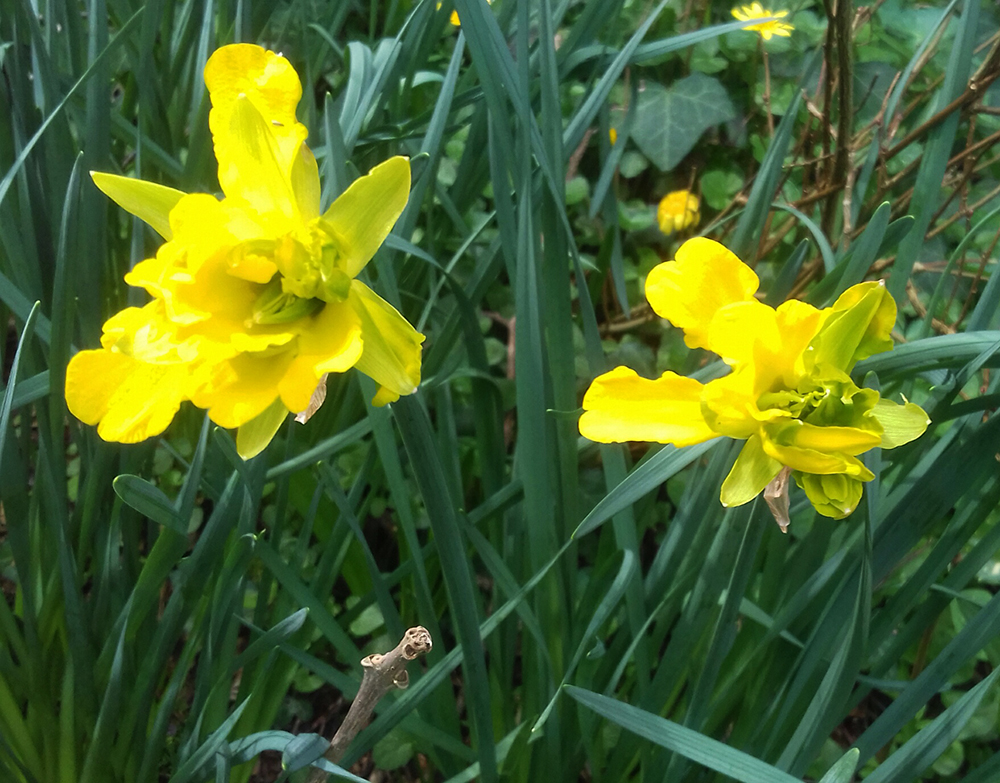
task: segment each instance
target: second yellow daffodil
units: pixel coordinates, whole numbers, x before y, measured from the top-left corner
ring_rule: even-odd
[[[308,131],[294,116],[302,92],[298,76],[286,58],[257,46],[238,44],[217,49],[204,69],[212,106],[209,119],[224,199],[201,193],[187,194],[145,181],[93,172],[94,183],[122,207],[147,222],[166,240],[154,257],[137,264],[124,280],[149,292],[151,303],[119,312],[104,324],[101,349],[78,352],[67,368],[66,395],[70,411],[108,440],[131,443],[162,433],[185,399],[206,410],[213,423],[238,430],[236,447],[245,459],[263,450],[291,411],[306,418],[324,392],[325,375],[356,367],[379,383],[376,405],[415,391],[420,381],[422,336],[389,304],[356,278],[389,233],[407,203],[411,172],[407,158],[393,157],[356,181],[321,215],[317,162],[304,142]]]
[[[898,404],[882,397],[875,390],[859,388],[848,375],[857,361],[892,348],[891,332],[897,308],[882,282],[865,282],[847,289],[830,308],[820,309],[793,299],[773,309],[755,299],[758,276],[724,246],[705,238],[694,238],[681,245],[674,260],[656,266],[646,280],[646,295],[654,311],[684,331],[687,346],[717,352],[733,372],[706,384],[668,371],[656,380],[646,380],[627,367],[619,367],[595,379],[584,398],[580,430],[585,437],[600,442],[650,441],[687,446],[722,435],[747,440],[722,488],[721,499],[725,506],[740,506],[756,497],[787,467],[819,513],[841,519],[852,512],[860,500],[863,483],[875,478],[858,456],[875,447],[891,449],[921,436],[930,421],[924,411],[913,403]]]

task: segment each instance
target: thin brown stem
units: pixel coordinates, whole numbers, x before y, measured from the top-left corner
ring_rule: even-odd
[[[366,726],[377,703],[391,690],[407,688],[409,680],[406,668],[407,663],[432,650],[432,639],[428,631],[419,625],[407,630],[398,645],[388,653],[371,655],[362,660],[363,678],[357,694],[344,720],[331,741],[323,757],[335,764],[342,758],[347,748],[362,728]],[[324,783],[328,778],[328,773],[313,767],[308,778],[308,783]]]

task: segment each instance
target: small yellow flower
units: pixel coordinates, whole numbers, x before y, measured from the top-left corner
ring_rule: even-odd
[[[245,459],[263,450],[290,412],[307,417],[321,399],[326,374],[356,367],[379,383],[375,404],[384,404],[414,391],[419,383],[422,337],[394,308],[356,278],[384,240],[408,201],[411,170],[407,158],[393,157],[356,181],[321,215],[317,162],[304,142],[308,131],[294,116],[302,91],[297,74],[285,58],[257,46],[240,44],[220,48],[209,59],[204,73],[212,104],[209,119],[224,199],[201,193],[188,194],[141,180],[93,172],[94,183],[122,207],[146,221],[166,240],[154,257],[137,264],[124,280],[147,291],[153,300],[142,308],[130,307],[110,318],[103,327],[102,348],[77,352],[67,367],[66,396],[69,410],[106,440],[133,443],[163,432],[185,399],[206,410],[211,420],[222,427],[237,428],[237,449]]]
[[[453,26],[457,27],[461,26],[460,20],[458,14],[456,10],[453,10],[450,16],[450,22]],[[442,7],[442,2],[438,2],[436,6],[438,10]],[[487,4],[492,4],[492,0],[487,0]]]
[[[748,5],[732,9],[731,13],[739,21],[749,21],[757,19],[765,19],[769,17],[783,18],[788,15],[788,11],[777,11],[765,10],[758,1]],[[758,24],[748,25],[743,29],[758,32],[765,41],[773,36],[790,37],[790,32],[795,29],[792,25],[773,19]]]
[[[612,146],[616,145],[618,135],[616,130],[613,126],[609,131],[609,139]]]
[[[666,234],[675,233],[696,225],[700,219],[699,209],[700,205],[698,196],[686,190],[680,190],[669,193],[660,200],[657,212],[657,219],[661,231]]]
[[[680,247],[674,260],[656,266],[646,279],[646,295],[654,311],[684,331],[688,347],[708,349],[720,355],[733,372],[706,384],[668,371],[656,380],[647,380],[622,366],[596,378],[584,397],[580,433],[597,442],[652,441],[686,447],[722,435],[747,440],[722,488],[720,501],[727,506],[744,505],[763,491],[786,467],[820,514],[839,519],[851,514],[861,497],[863,484],[875,477],[857,456],[873,448],[891,449],[919,437],[930,423],[924,410],[912,403],[898,404],[856,386],[848,375],[857,361],[892,348],[891,332],[897,308],[882,282],[861,283],[846,290],[831,307],[821,310],[793,299],[773,309],[754,298],[759,283],[756,274],[725,247],[709,239],[695,237]]]

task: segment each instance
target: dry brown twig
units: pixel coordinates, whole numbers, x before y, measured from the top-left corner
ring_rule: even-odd
[[[323,757],[335,764],[342,758],[347,748],[362,728],[367,724],[376,705],[390,690],[408,688],[409,679],[406,667],[409,662],[432,650],[432,639],[430,633],[420,625],[407,630],[398,645],[392,650],[384,654],[373,654],[362,660],[363,676],[358,692],[344,720],[332,739]],[[308,778],[308,783],[325,783],[330,773],[313,767]]]

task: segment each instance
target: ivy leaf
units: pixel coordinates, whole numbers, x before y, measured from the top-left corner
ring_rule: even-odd
[[[630,135],[645,155],[662,171],[671,171],[694,146],[707,129],[734,118],[735,110],[726,91],[718,80],[701,73],[694,73],[666,88],[659,84],[648,82],[640,94],[636,107],[636,115]]]

